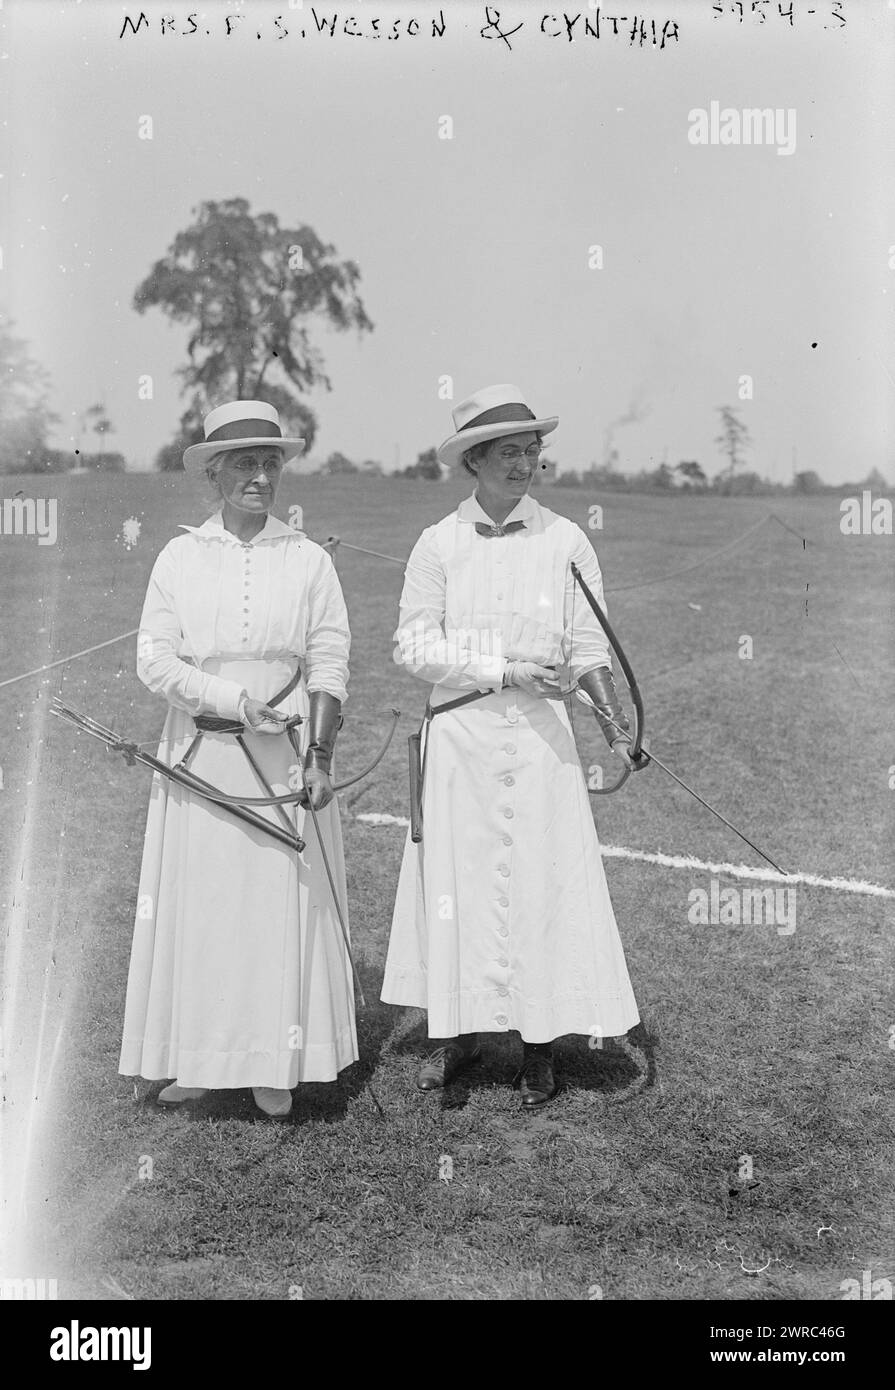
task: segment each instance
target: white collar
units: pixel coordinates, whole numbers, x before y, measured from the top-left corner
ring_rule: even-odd
[[[223,527],[222,509],[220,509],[198,527],[181,524],[180,528],[192,534],[211,538],[228,540],[237,544],[244,544],[234,535]],[[285,536],[298,537],[300,533],[268,512],[264,527],[248,544],[255,544],[263,540],[268,540]]]
[[[458,520],[466,522],[482,522],[494,526],[494,520],[484,511],[474,492],[470,497],[461,502],[457,510]],[[501,524],[505,526],[510,522],[520,520],[528,523],[533,516],[537,505],[527,492],[519,501]]]

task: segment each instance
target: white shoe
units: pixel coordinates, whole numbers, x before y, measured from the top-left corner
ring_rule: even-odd
[[[157,1103],[164,1105],[175,1105],[187,1101],[201,1099],[207,1092],[207,1088],[187,1087],[181,1087],[176,1082],[168,1085],[157,1095]]]
[[[260,1087],[253,1087],[252,1091],[255,1102],[259,1109],[270,1116],[277,1117],[288,1115],[292,1108],[292,1095],[289,1090],[283,1089]]]

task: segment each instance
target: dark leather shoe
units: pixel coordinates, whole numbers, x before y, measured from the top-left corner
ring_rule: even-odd
[[[558,1091],[552,1058],[542,1053],[532,1053],[526,1057],[517,1078],[519,1085],[523,1110],[530,1111],[545,1105],[555,1097]]]
[[[470,1049],[464,1048],[459,1042],[451,1042],[432,1051],[418,1072],[417,1084],[420,1089],[426,1091],[442,1088],[450,1083],[462,1068],[480,1059],[481,1055],[481,1047],[476,1045]]]

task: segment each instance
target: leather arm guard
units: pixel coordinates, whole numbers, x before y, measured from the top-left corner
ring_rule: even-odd
[[[331,766],[337,732],[342,725],[341,702],[327,691],[311,691],[309,698],[309,740],[305,762],[306,770],[316,768],[329,774]]]
[[[610,747],[616,740],[631,732],[629,722],[620,704],[611,670],[603,666],[589,671],[578,679],[578,685],[590,698],[593,703],[595,716]],[[619,727],[614,727],[610,719]]]

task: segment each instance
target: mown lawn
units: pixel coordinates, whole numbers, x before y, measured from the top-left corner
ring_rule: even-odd
[[[149,778],[46,713],[53,692],[142,741],[159,731],[164,711],[135,678],[133,641],[0,691],[0,900],[7,924],[8,1082],[7,1202],[19,1211],[14,1165],[28,1151],[28,1270],[58,1279],[60,1296],[154,1298],[838,1299],[844,1278],[895,1277],[891,1204],[892,900],[799,886],[796,932],[781,936],[773,926],[691,926],[687,894],[711,876],[610,858],[606,865],[643,1022],[630,1036],[591,1051],[585,1038],[562,1040],[566,1093],[543,1116],[523,1117],[509,1085],[516,1061],[512,1038],[491,1038],[482,1065],[444,1095],[420,1096],[412,1084],[423,1033],[419,1017],[376,1002],[404,831],[357,821],[363,811],[406,815],[406,735],[418,720],[424,691],[398,672],[390,656],[401,568],[342,549],[337,558],[353,626],[352,688],[340,750],[342,772],[361,767],[384,732],[390,705],[406,712],[391,750],[372,778],[342,795],[352,920],[369,1006],[359,1017],[362,1060],[333,1085],[304,1087],[286,1124],[260,1120],[247,1093],[220,1093],[176,1114],[152,1104],[157,1087],[117,1076],[117,1052]],[[596,541],[615,624],[640,678],[654,750],[791,870],[892,885],[891,538],[842,537],[837,501],[600,496],[554,487],[540,499],[586,525],[592,502],[606,509]],[[149,567],[179,521],[201,521],[204,505],[182,476],[6,480],[6,487],[59,497],[59,544],[0,537],[1,679],[136,626]],[[418,482],[286,478],[277,510],[302,502],[309,531],[404,557],[421,528],[452,508],[463,488]],[[594,807],[606,844],[757,864],[761,862],[655,767]],[[809,542],[769,520],[742,545],[680,577],[649,584],[727,544],[771,510]],[[603,743],[584,713],[578,718],[582,758],[594,761]],[[121,526],[131,516],[143,523],[136,546],[124,545]],[[737,656],[743,635],[753,638],[752,660]]]

